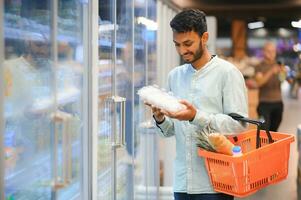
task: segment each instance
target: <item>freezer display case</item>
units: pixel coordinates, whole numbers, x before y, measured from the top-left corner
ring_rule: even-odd
[[[4,176],[0,175],[0,191],[4,191],[4,200],[42,200],[95,199],[90,191],[93,177],[97,177],[97,185],[92,193],[97,192],[96,199],[108,200],[157,199],[157,176],[156,137],[150,119],[150,110],[147,110],[136,94],[137,90],[143,86],[156,82],[156,29],[150,28],[148,23],[156,24],[156,0],[98,0],[98,7],[98,58],[97,64],[93,63],[92,49],[94,44],[90,44],[91,30],[91,16],[95,14],[91,1],[83,0],[49,0],[45,1],[33,0],[16,0],[11,1],[1,1],[4,11],[0,17],[3,22],[3,35],[0,39],[4,41],[4,51],[0,51],[1,79],[4,79],[4,90],[0,102],[4,110],[0,126],[3,131],[3,141],[0,145],[4,158],[0,163]],[[91,109],[90,99],[93,95],[89,78],[94,64],[97,65],[97,77],[98,81],[97,96],[98,100],[97,109]],[[94,147],[91,139],[97,133],[97,175],[91,172],[95,161],[91,155]],[[89,132],[91,124],[88,119],[93,121],[93,112],[97,112],[97,132]],[[144,158],[151,158],[155,162],[150,162]]]
[[[49,1],[24,0],[20,1],[3,1],[4,7],[4,25],[3,29],[4,35],[4,60],[1,64],[3,68],[4,86],[4,139],[3,143],[4,153],[4,187],[5,199],[31,200],[76,199],[81,199],[82,176],[83,172],[82,159],[82,154],[83,118],[84,108],[82,103],[83,99],[83,77],[84,68],[82,59],[83,55],[79,50],[83,44],[82,21],[82,10],[83,4],[77,1]]]
[[[98,193],[97,198],[103,200],[117,200],[148,199],[148,187],[153,187],[150,189],[152,198],[156,199],[156,194],[159,183],[156,178],[159,174],[157,168],[158,164],[156,155],[154,149],[156,146],[156,136],[151,124],[150,126],[151,115],[139,98],[137,94],[137,90],[144,86],[155,82],[156,74],[155,56],[156,50],[156,30],[149,28],[149,22],[156,23],[156,1],[152,0],[127,0],[123,1],[99,0],[99,71],[98,78],[99,86],[98,95],[99,101],[98,106],[98,160],[97,175],[98,179],[97,186]],[[154,162],[148,162],[145,160],[150,157],[154,158]],[[148,143],[147,138],[152,142]]]
[[[135,39],[135,47],[134,74],[135,74],[133,83],[134,87],[134,133],[134,195],[135,199],[145,199],[154,200],[159,199],[159,167],[158,144],[158,137],[155,130],[155,125],[152,119],[152,114],[150,108],[146,107],[142,101],[138,97],[137,92],[140,88],[146,85],[157,84],[157,60],[156,56],[157,36],[157,15],[156,11],[157,7],[157,1],[153,0],[144,0],[135,4],[135,37],[140,36],[143,40]],[[143,51],[139,50],[138,46],[143,46]]]

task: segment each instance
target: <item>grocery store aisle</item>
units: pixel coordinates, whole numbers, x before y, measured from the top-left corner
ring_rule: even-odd
[[[297,144],[296,140],[291,146],[288,177],[286,180],[274,185],[269,186],[266,188],[261,190],[247,198],[235,198],[238,200],[242,199],[247,200],[285,200],[283,199],[290,200],[297,200],[297,188],[296,184],[297,170],[298,159]],[[284,102],[284,111],[283,120],[279,129],[279,132],[290,133],[296,135],[297,129],[298,124],[301,124],[301,117],[300,113],[301,109],[301,91],[299,91],[299,100],[288,98],[287,92],[289,88],[287,84],[283,84],[282,90],[283,94]]]

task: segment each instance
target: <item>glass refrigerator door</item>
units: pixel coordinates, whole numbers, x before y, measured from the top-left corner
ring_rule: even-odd
[[[135,49],[134,80],[134,87],[135,91],[134,109],[134,118],[135,132],[134,130],[135,138],[134,147],[135,157],[134,161],[135,171],[134,169],[135,184],[134,191],[136,199],[143,199],[154,200],[159,199],[159,164],[157,148],[157,135],[155,129],[155,125],[153,122],[151,109],[144,105],[144,102],[140,100],[137,94],[138,89],[146,85],[153,85],[156,81],[156,74],[154,70],[156,66],[155,48],[156,44],[156,31],[155,26],[152,27],[142,22],[147,21],[151,24],[156,24],[156,1],[152,0],[145,0],[135,4]]]
[[[105,200],[109,199],[120,200],[128,200],[133,199],[133,136],[133,116],[132,118],[133,110],[133,86],[132,82],[133,70],[133,55],[132,51],[133,39],[132,16],[133,12],[132,1],[128,0],[118,0],[114,1],[106,0],[100,0],[99,3],[99,93],[99,122],[98,145],[98,199]]]
[[[125,130],[116,131],[116,137],[117,141],[121,136],[121,141],[124,140],[125,144],[120,148],[116,148],[116,182],[117,180],[116,189],[116,200],[125,200],[134,199],[133,193],[134,183],[133,177],[134,171],[133,161],[134,151],[134,132],[133,128],[134,124],[134,117],[133,119],[134,111],[133,68],[134,37],[133,22],[133,13],[132,0],[117,0],[116,13],[116,23],[118,28],[116,34],[116,61],[115,74],[116,80],[115,85],[116,95],[126,98],[125,106],[124,121],[120,120],[121,126],[116,126],[123,128],[122,124],[125,122]],[[118,116],[123,115],[122,111],[117,108],[117,120],[124,118]]]
[[[134,15],[135,19],[135,26],[134,30],[135,34],[134,41],[135,46],[134,47],[134,76],[133,80],[134,88],[134,107],[133,111],[134,131],[134,182],[134,195],[136,199],[147,199],[147,186],[145,177],[148,167],[144,161],[149,159],[149,155],[147,153],[146,146],[143,142],[143,137],[144,139],[146,129],[144,128],[145,114],[145,106],[143,102],[139,100],[139,96],[137,95],[137,91],[146,84],[146,40],[145,35],[146,29],[145,25],[141,24],[141,19],[144,19],[146,15],[146,0],[143,0],[135,3],[135,11]]]
[[[55,52],[57,57],[56,74],[56,101],[57,105],[54,119],[54,123],[58,131],[58,147],[53,159],[57,158],[52,168],[58,167],[53,172],[53,176],[58,178],[58,182],[63,182],[63,187],[60,189],[60,184],[56,194],[57,200],[78,199],[84,199],[82,192],[83,182],[82,184],[84,167],[83,160],[83,144],[83,137],[88,137],[84,129],[84,112],[87,112],[86,107],[83,103],[88,96],[84,96],[84,74],[87,69],[84,65],[83,59],[84,55],[82,49],[84,39],[83,38],[84,33],[83,26],[83,3],[80,3],[76,0],[63,1],[59,0],[57,12],[57,52]]]
[[[4,122],[5,178],[4,182],[6,199],[38,200],[71,199],[81,199],[82,162],[81,137],[83,129],[82,111],[83,69],[79,48],[81,44],[81,5],[76,0],[66,1],[47,1],[25,0],[23,1],[5,1],[4,23],[5,59],[3,66],[5,83],[4,112]]]
[[[111,99],[113,95],[113,75],[114,59],[113,55],[114,49],[114,31],[113,2],[110,0],[99,0],[99,46],[98,81],[99,85],[98,90],[98,119],[97,148],[97,200],[112,200],[112,194],[113,184],[112,179],[113,174],[112,157],[112,143],[111,138],[113,134],[112,132],[114,128],[113,119],[113,109]]]

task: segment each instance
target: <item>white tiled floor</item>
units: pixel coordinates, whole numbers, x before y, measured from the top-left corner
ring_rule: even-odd
[[[286,180],[274,185],[269,186],[246,198],[236,198],[236,200],[241,200],[239,199],[248,200],[297,200],[297,185],[296,183],[297,173],[298,155],[296,137],[294,142],[291,146],[289,166],[289,172],[288,177]],[[278,132],[290,133],[296,135],[297,129],[298,124],[301,124],[301,95],[299,90],[299,100],[288,98],[287,92],[288,90],[287,85],[284,85],[283,90],[284,106],[284,110],[283,119],[280,127]]]

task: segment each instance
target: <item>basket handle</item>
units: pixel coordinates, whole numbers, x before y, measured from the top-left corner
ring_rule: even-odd
[[[264,124],[264,120],[257,120],[246,118],[236,113],[230,113],[229,116],[238,121],[245,122],[249,123],[254,124],[257,126],[256,143],[256,149],[261,147],[260,132],[260,130],[263,130]],[[268,139],[269,144],[274,142],[270,133],[270,132],[266,126],[265,129]]]

